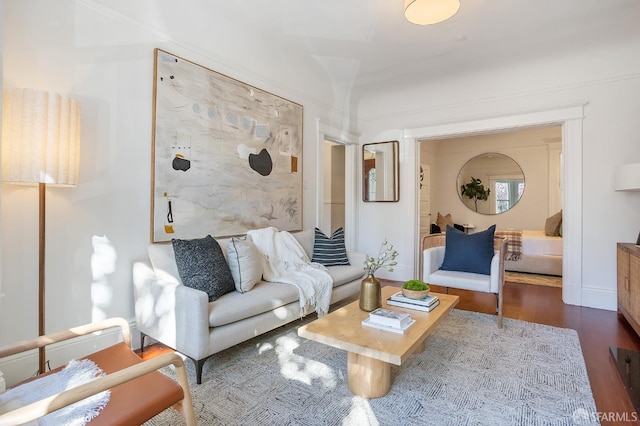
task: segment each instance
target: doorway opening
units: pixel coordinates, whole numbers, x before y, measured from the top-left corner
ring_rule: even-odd
[[[345,197],[346,179],[345,175],[346,171],[346,149],[345,145],[325,139],[323,145],[323,185],[322,208],[321,222],[320,227],[327,235],[331,235],[333,231],[340,227],[345,227],[345,216],[346,206]]]
[[[481,134],[463,135],[441,139],[419,140],[419,220],[420,238],[431,232],[430,226],[436,215],[449,215],[455,224],[462,225],[467,233],[483,230],[494,224],[498,230],[509,230],[509,237],[519,243],[512,246],[523,248],[508,254],[510,258],[505,264],[509,281],[531,284],[562,286],[562,238],[544,237],[545,220],[562,209],[562,125],[554,125],[495,131]],[[490,196],[476,202],[476,209],[462,196],[460,187],[461,175],[466,182],[470,176],[490,188]],[[523,197],[516,204],[507,196],[512,192]],[[515,167],[523,173],[517,176],[511,174]],[[548,252],[541,248],[553,245],[553,249]],[[510,208],[503,208],[500,203],[507,203]],[[497,158],[502,156],[509,161]]]
[[[562,184],[563,230],[562,294],[564,303],[583,306],[583,297],[587,302],[587,306],[594,302],[594,294],[587,288],[583,288],[582,277],[582,230],[583,226],[582,211],[582,181],[583,123],[585,103],[566,106],[473,120],[404,130],[405,140],[413,142],[416,151],[419,147],[418,140],[439,139],[461,135],[480,134],[495,131],[557,124],[562,126],[562,161],[561,180]],[[414,226],[415,234],[419,234],[417,202],[414,208],[416,213]],[[420,250],[415,250],[415,265],[419,264]],[[416,160],[415,168],[419,166]],[[417,176],[416,170],[413,176]],[[420,243],[416,242],[416,248]]]

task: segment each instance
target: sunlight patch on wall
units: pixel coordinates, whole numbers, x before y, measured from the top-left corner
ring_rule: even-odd
[[[113,290],[110,288],[108,278],[115,270],[117,256],[116,251],[112,244],[106,236],[94,236],[92,238],[93,253],[91,259],[92,282],[91,287],[92,313],[92,321],[99,321],[107,318],[106,308],[110,306],[113,300]]]

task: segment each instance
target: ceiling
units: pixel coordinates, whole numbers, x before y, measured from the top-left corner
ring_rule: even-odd
[[[257,73],[256,65],[264,67],[265,73],[277,71],[277,66],[308,72],[314,67],[321,69],[335,85],[354,90],[372,90],[378,87],[408,80],[435,78],[465,69],[485,68],[534,57],[562,54],[593,45],[640,38],[640,0],[461,0],[460,12],[448,21],[430,26],[417,26],[403,19],[403,0],[183,0],[179,2],[172,0],[83,0],[124,16],[167,35],[182,44],[216,59],[223,60],[232,52],[239,68]]]

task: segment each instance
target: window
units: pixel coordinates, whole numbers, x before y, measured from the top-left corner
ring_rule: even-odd
[[[508,210],[515,205],[522,195],[524,188],[524,179],[500,179],[494,181],[495,201],[496,202],[495,209],[496,213],[500,213]]]

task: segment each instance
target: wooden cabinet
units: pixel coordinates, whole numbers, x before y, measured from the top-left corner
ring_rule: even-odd
[[[617,243],[617,281],[618,303],[618,311],[623,315],[638,334],[640,335],[640,248],[631,243]]]

